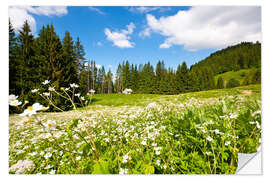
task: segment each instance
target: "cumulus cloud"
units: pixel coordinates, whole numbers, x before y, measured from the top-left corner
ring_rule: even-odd
[[[97,13],[102,15],[106,15],[107,14],[98,8],[92,7],[91,6],[87,8],[89,9],[89,10]]]
[[[165,41],[160,46],[160,48],[169,48],[174,45],[184,45],[185,49],[192,51],[207,48],[211,48],[220,49],[230,45],[236,44],[243,41],[250,41],[255,42],[261,40],[261,8],[254,6],[210,6],[208,7],[205,6],[201,7],[193,7],[187,11],[178,11],[178,13],[172,16],[162,17],[158,19],[154,16],[150,14],[146,14],[147,26],[140,34],[143,36],[150,36],[150,34],[154,32],[166,37]]]
[[[19,29],[21,29],[25,21],[27,20],[33,33],[35,33],[36,29],[36,21],[32,14],[48,16],[62,16],[68,14],[67,7],[59,6],[42,6],[38,7],[24,6],[10,6],[9,9],[9,17],[14,28],[17,33]]]
[[[152,11],[156,11],[159,10],[157,11],[162,12],[167,11],[171,9],[170,7],[162,7],[154,6],[156,7],[145,6],[141,6],[139,7],[130,7],[127,9],[131,12],[135,13],[139,13],[143,14],[144,13],[148,13]]]
[[[127,28],[126,30],[124,29],[120,31],[112,31],[108,28],[105,28],[104,32],[107,37],[108,40],[113,42],[113,45],[122,48],[130,48],[134,47],[135,43],[131,42],[130,41],[130,36],[127,35],[132,34],[135,27],[134,23],[131,22],[130,24],[126,26]]]

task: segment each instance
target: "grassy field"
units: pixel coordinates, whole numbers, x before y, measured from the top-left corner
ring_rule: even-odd
[[[195,92],[176,95],[168,95],[146,94],[132,94],[128,95],[122,94],[96,94],[93,98],[93,103],[89,106],[90,110],[92,107],[99,106],[110,106],[114,107],[123,106],[145,106],[154,101],[160,103],[168,101],[175,103],[180,102],[186,101],[190,97],[202,99],[209,98],[216,98],[228,95],[234,96],[235,95],[245,95],[245,90],[251,90],[252,94],[251,95],[257,98],[260,98],[261,85],[251,85],[247,86],[242,86],[234,88],[228,89],[214,90]]]
[[[245,78],[257,70],[256,68],[252,69],[244,69],[237,71],[231,71],[215,76],[215,83],[217,83],[217,79],[220,77],[222,77],[224,81],[225,86],[227,82],[232,78],[237,79],[240,83],[241,84],[242,84]]]
[[[9,173],[25,174],[119,174],[234,174],[237,167],[237,152],[248,153],[256,152],[260,145],[261,117],[261,85],[250,85],[229,89],[214,90],[174,95],[165,95],[133,94],[129,95],[119,94],[113,94],[93,95],[92,104],[85,108],[60,113],[41,112],[28,118],[17,115],[10,115],[9,122]]]

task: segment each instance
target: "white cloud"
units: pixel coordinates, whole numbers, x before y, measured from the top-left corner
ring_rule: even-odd
[[[36,21],[32,14],[48,16],[60,16],[68,14],[67,7],[59,6],[42,6],[38,7],[24,6],[10,6],[9,9],[9,17],[14,28],[17,33],[19,29],[21,29],[25,21],[27,20],[33,33],[35,33],[36,29]]]
[[[162,12],[167,11],[171,9],[170,7],[162,7],[154,6],[156,7],[145,6],[141,6],[139,7],[130,7],[127,9],[131,12],[135,13],[139,13],[143,14],[144,13],[148,13],[152,11],[156,11],[159,10],[157,11]]]
[[[261,39],[261,8],[253,6],[208,6],[210,7],[203,6],[199,7],[193,7],[187,11],[178,11],[178,13],[172,16],[162,17],[158,19],[150,14],[146,14],[147,26],[140,34],[148,37],[153,32],[158,33],[166,37],[165,41],[160,46],[160,48],[169,48],[174,45],[184,45],[185,49],[192,50],[197,50],[207,48],[214,48],[219,49],[244,41],[250,41],[254,42]]]
[[[97,42],[97,46],[102,46],[103,44],[101,42]]]
[[[151,33],[151,28],[147,27],[146,28],[138,34],[140,35],[138,36],[143,37],[149,37]]]
[[[88,7],[88,9],[102,15],[106,15],[107,14],[98,8],[93,7],[89,6],[91,7]]]
[[[122,48],[130,48],[134,47],[135,43],[129,41],[130,37],[129,34],[132,34],[135,27],[134,23],[131,22],[130,24],[126,26],[127,28],[127,30],[115,31],[114,32],[107,28],[105,28],[104,32],[107,37],[108,40],[113,42],[113,45]]]
[[[95,64],[96,68],[99,69],[102,67],[101,65],[97,64]],[[91,67],[91,64],[87,62],[86,63],[85,61],[84,66],[86,66],[90,65]]]

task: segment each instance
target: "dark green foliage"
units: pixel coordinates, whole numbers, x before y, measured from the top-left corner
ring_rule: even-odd
[[[53,86],[58,90],[62,87],[67,87],[72,83],[80,84],[80,94],[85,95],[90,89],[94,89],[98,93],[121,93],[124,89],[128,88],[132,89],[133,93],[162,94],[175,94],[220,88],[224,88],[224,82],[220,77],[215,85],[214,77],[215,75],[229,71],[254,67],[257,68],[261,66],[261,43],[243,43],[215,52],[205,59],[193,65],[189,68],[185,62],[181,62],[177,67],[176,71],[172,68],[166,68],[164,61],[158,61],[155,68],[149,63],[137,65],[126,61],[118,65],[115,77],[110,69],[107,73],[104,67],[98,68],[96,62],[92,60],[86,63],[84,58],[85,54],[84,49],[78,36],[75,43],[68,30],[65,35],[62,41],[55,31],[53,25],[43,26],[35,39],[31,32],[30,27],[26,20],[17,37],[10,21],[9,23],[9,93],[19,95],[22,99],[27,100],[31,103],[37,98],[30,91],[35,88],[41,88],[41,83],[47,79],[51,81]],[[243,83],[244,85],[261,83],[261,73],[260,69],[252,74],[242,74],[241,76],[246,78]],[[232,87],[239,86],[239,82],[234,79],[229,81],[226,87]],[[57,103],[61,103],[61,99],[56,99]]]
[[[231,88],[235,87],[240,86],[240,82],[237,80],[233,78],[232,78],[227,82],[226,87],[227,88]]]
[[[244,42],[242,43],[234,46],[230,46],[226,48],[216,52],[212,54],[208,57],[201,61],[195,64],[194,67],[200,68],[205,67],[207,67],[213,70],[214,75],[220,74],[228,71],[232,71],[232,70],[236,71],[240,69],[253,68],[257,68],[261,66],[261,45],[258,41],[257,43]]]
[[[224,87],[224,82],[222,77],[219,77],[217,81],[217,89],[223,89]]]
[[[255,71],[253,75],[251,80],[251,84],[260,84],[261,82],[261,70],[259,67],[259,69]]]

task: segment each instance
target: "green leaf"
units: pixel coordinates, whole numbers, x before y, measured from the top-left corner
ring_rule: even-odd
[[[154,174],[155,170],[154,166],[148,165],[146,165],[144,171],[145,174]]]
[[[93,171],[92,174],[110,174],[109,170],[109,166],[108,162],[103,160],[100,160],[96,162],[93,167]]]

